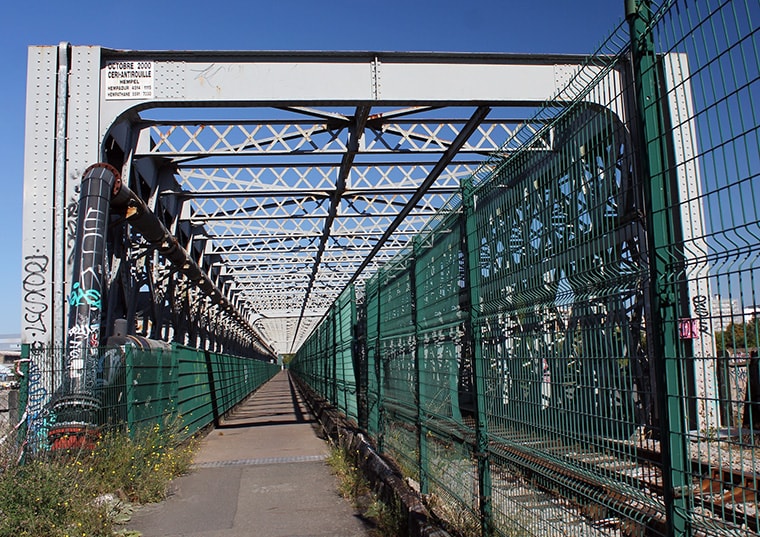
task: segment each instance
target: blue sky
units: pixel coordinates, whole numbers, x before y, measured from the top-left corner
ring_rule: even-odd
[[[473,0],[469,2],[448,0],[387,0],[383,2],[293,0],[282,2],[188,0],[181,2],[132,0],[124,2],[17,0],[4,7],[0,22],[0,48],[4,54],[0,95],[0,198],[6,206],[0,211],[0,334],[20,333],[22,208],[27,49],[29,45],[56,45],[64,40],[76,45],[98,45],[116,49],[185,50],[344,50],[551,53],[592,53],[623,17],[624,0],[586,0],[577,3],[566,0]]]

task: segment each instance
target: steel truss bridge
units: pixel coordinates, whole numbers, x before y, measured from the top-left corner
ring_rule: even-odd
[[[581,57],[474,54],[342,52],[209,52],[127,51],[65,44],[29,48],[23,251],[23,342],[35,347],[71,345],[71,337],[94,344],[111,336],[115,320],[125,318],[130,331],[150,338],[233,352],[254,346],[261,352],[287,354],[296,351],[343,289],[366,278],[402,250],[435,213],[460,192],[460,181],[515,149],[544,125],[531,120],[538,105],[555,97],[581,67]],[[107,207],[106,256],[94,266],[82,267],[77,259],[78,230],[88,234],[81,182],[86,169],[97,162],[110,164],[131,198],[125,205]],[[553,131],[533,141],[535,151],[552,151]],[[611,71],[602,75],[621,88],[623,72]],[[65,311],[84,305],[95,313],[91,315]],[[611,97],[589,95],[586,100],[608,103]],[[622,102],[616,114],[625,115]]]
[[[578,506],[599,534],[756,535],[758,526],[758,378],[757,341],[758,137],[758,2],[653,2],[626,1],[626,20],[592,57],[380,52],[131,51],[64,44],[29,49],[22,282],[22,414],[18,428],[29,451],[85,446],[96,426],[159,423],[169,414],[190,416],[195,431],[212,422],[273,375],[276,355],[297,354],[290,366],[298,377],[358,425],[418,483],[420,492],[437,494],[457,520],[486,534],[532,528],[539,533],[564,519],[537,507],[537,488],[563,498],[555,507]]]

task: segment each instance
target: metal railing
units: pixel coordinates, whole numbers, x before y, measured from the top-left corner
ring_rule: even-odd
[[[22,358],[18,364],[19,388],[18,420],[9,420],[17,424],[25,452],[32,454],[61,447],[68,448],[85,444],[93,436],[114,428],[134,433],[141,428],[170,425],[181,435],[188,436],[213,423],[276,374],[280,367],[271,363],[190,348],[175,344],[155,344],[143,348],[127,344],[89,349],[98,359],[92,386],[88,386],[89,397],[69,401],[63,413],[59,402],[62,397],[69,397],[62,388],[65,353],[60,349],[22,347]]]
[[[503,159],[494,157],[462,184],[461,195],[436,217],[410,248],[366,282],[354,311],[340,301],[298,353],[291,369],[356,422],[420,489],[433,511],[466,535],[756,535],[760,530],[760,374],[757,356],[760,298],[760,4],[753,0],[673,1],[654,6],[627,1],[627,20],[531,123],[544,126],[544,130],[514,135],[524,148]],[[551,149],[537,151],[535,140],[551,139]]]

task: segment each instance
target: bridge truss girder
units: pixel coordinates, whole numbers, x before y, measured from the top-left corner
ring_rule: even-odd
[[[509,153],[544,125],[529,122],[537,104],[555,96],[580,65],[581,58],[488,54],[189,52],[120,51],[64,45],[30,48],[30,100],[27,133],[24,251],[27,282],[41,285],[25,298],[24,343],[61,345],[68,330],[62,311],[71,288],[71,249],[76,231],[77,189],[84,168],[104,160],[119,169],[130,189],[146,203],[226,298],[224,305],[203,294],[129,226],[129,215],[112,223],[102,326],[94,328],[105,338],[114,319],[126,316],[130,326],[146,336],[236,353],[252,343],[245,336],[253,326],[266,350],[285,353],[296,351],[340,292],[350,283],[362,280],[401,251],[434,214],[459,193],[460,181],[476,172],[485,159]],[[115,94],[111,73],[131,65],[142,92],[133,98]],[[531,149],[551,152],[554,134],[547,129]],[[34,307],[42,296],[51,308]],[[45,135],[57,143],[41,147]]]

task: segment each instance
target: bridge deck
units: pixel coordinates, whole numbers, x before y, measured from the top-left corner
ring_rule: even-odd
[[[335,479],[324,461],[328,453],[328,446],[317,436],[315,419],[309,412],[287,372],[281,372],[246,401],[203,440],[196,456],[194,471],[172,483],[173,492],[165,502],[144,507],[137,511],[128,527],[141,532],[146,537],[234,537],[255,535],[259,537],[279,536],[342,537],[369,535],[369,527],[363,523],[351,506],[337,494]]]

